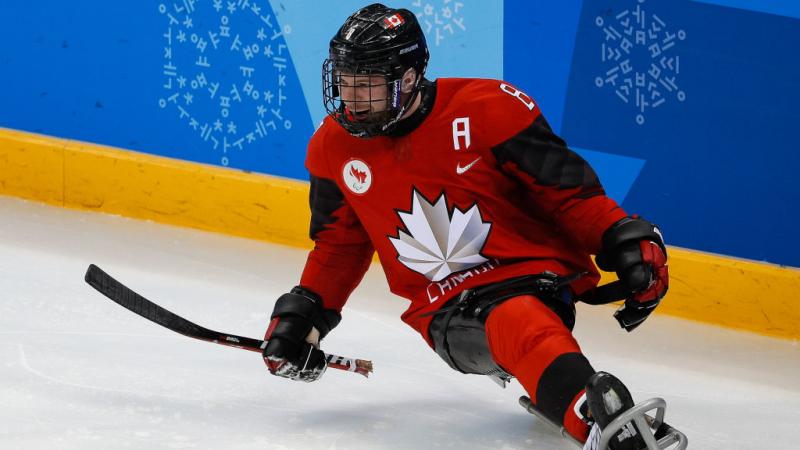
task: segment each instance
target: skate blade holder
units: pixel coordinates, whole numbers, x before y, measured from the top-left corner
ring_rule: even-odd
[[[635,423],[645,442],[648,450],[683,450],[687,448],[688,438],[681,432],[664,423],[664,417],[666,409],[666,401],[661,398],[652,398],[638,404],[621,414],[610,423],[602,432],[598,450],[608,450],[609,441],[616,435],[617,431],[621,430],[630,422]],[[656,409],[655,418],[651,417],[647,413]],[[656,434],[664,434],[660,439],[656,438]],[[663,425],[665,430],[658,430]]]

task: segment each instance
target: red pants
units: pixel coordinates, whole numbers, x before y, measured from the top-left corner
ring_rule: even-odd
[[[588,427],[574,411],[575,405],[584,392],[585,383],[595,371],[582,354],[579,346],[571,332],[554,312],[535,297],[526,295],[509,299],[494,308],[486,320],[485,327],[489,348],[495,361],[507,371],[518,379],[538,409],[555,422],[564,426],[568,432],[581,441],[585,441],[588,435]]]

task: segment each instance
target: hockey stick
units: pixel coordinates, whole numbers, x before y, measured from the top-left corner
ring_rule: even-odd
[[[266,342],[262,340],[229,334],[211,330],[196,324],[161,307],[138,294],[115,279],[94,264],[90,264],[85,275],[85,281],[99,292],[116,303],[137,314],[170,330],[192,338],[261,353],[266,346]],[[366,377],[373,371],[372,361],[344,357],[326,353],[327,367],[358,373]]]
[[[626,289],[621,280],[617,280],[597,287],[575,298],[575,300],[592,305],[601,305],[623,300],[624,300],[632,294],[630,290]]]

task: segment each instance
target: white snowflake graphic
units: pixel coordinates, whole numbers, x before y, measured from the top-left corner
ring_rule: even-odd
[[[292,124],[285,110],[288,103],[289,77],[289,53],[284,37],[292,31],[289,25],[279,26],[273,15],[269,12],[267,2],[251,0],[201,2],[197,0],[174,0],[158,4],[158,11],[164,19],[163,38],[163,85],[158,104],[161,109],[170,111],[209,147],[218,152],[221,165],[228,166],[230,152],[257,145],[270,134],[291,130]]]
[[[388,237],[398,253],[398,260],[408,268],[425,276],[432,281],[440,281],[453,273],[469,269],[489,260],[479,253],[484,246],[492,225],[483,221],[477,204],[465,211],[455,208],[451,216],[447,207],[447,201],[443,193],[434,205],[414,189],[411,211],[398,213],[408,232],[398,229],[398,237]]]
[[[657,14],[646,12],[643,5],[646,0],[637,0],[635,8],[623,11],[613,16],[597,16],[594,24],[602,30],[604,39],[600,48],[604,72],[595,78],[595,85],[599,88],[611,88],[624,103],[635,106],[638,112],[635,117],[636,124],[644,125],[647,110],[660,107],[670,98],[675,98],[680,102],[686,101],[686,93],[678,87],[678,78],[680,71],[680,56],[675,54],[675,49],[678,43],[686,39],[685,30],[671,31],[667,25]]]
[[[433,38],[433,44],[438,47],[443,40],[460,32],[466,31],[462,11],[464,3],[453,0],[441,0],[437,2],[417,0],[412,3],[413,8],[418,8],[414,11],[428,39]]]

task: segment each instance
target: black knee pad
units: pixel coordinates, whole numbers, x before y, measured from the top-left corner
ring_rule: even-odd
[[[463,373],[486,375],[501,375],[506,373],[493,359],[489,348],[485,330],[485,322],[478,317],[462,313],[452,314],[449,318],[447,313],[436,317],[430,324],[429,333],[434,342],[434,348],[438,355],[454,369]]]

